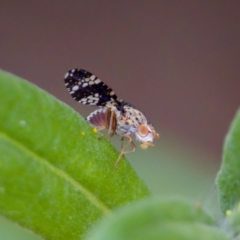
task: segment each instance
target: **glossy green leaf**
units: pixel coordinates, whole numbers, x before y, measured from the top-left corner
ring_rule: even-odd
[[[6,72],[0,72],[0,95],[1,99],[0,110],[0,214],[35,232],[46,239],[79,239],[100,216],[109,214],[113,208],[128,202],[140,199],[148,194],[148,190],[132,169],[126,160],[122,160],[117,170],[114,172],[114,164],[118,154],[107,140],[98,140],[100,134],[94,132],[92,128],[82,117],[69,107],[49,94],[30,83]],[[59,87],[64,87],[63,80],[59,79]]]
[[[87,240],[135,240],[181,240],[226,240],[230,238],[224,231],[218,228],[214,222],[201,208],[198,204],[192,204],[181,199],[167,199],[163,200],[155,199],[147,199],[119,209],[115,214],[109,218],[102,219],[89,234],[86,239]]]
[[[232,209],[240,200],[240,111],[238,111],[232,123],[229,131],[226,137],[224,145],[223,156],[223,160],[220,171],[219,171],[217,179],[218,188],[220,197],[221,207],[224,213],[227,210]]]

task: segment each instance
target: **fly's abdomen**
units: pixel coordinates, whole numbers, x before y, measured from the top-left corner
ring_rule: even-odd
[[[93,112],[87,117],[87,121],[93,126],[99,130],[105,129],[109,129],[109,130],[111,133],[111,135],[114,135],[116,130],[117,124],[116,116],[115,112],[111,111],[111,109],[109,108],[104,108],[96,110]]]
[[[107,128],[106,123],[106,109],[98,109],[93,112],[86,118],[89,123],[93,126],[97,128],[98,130]]]

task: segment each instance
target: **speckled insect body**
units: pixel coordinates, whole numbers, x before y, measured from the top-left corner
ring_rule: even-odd
[[[99,106],[100,108],[92,112],[86,119],[90,124],[100,130],[107,129],[110,136],[112,136],[116,134],[122,137],[122,141],[127,138],[128,142],[125,146],[122,146],[122,150],[115,164],[115,168],[116,168],[123,155],[135,151],[136,148],[131,137],[134,135],[137,141],[141,142],[141,146],[144,150],[149,146],[154,146],[152,142],[154,138],[159,138],[159,136],[151,124],[149,124],[145,116],[130,104],[118,98],[114,91],[94,75],[87,71],[80,69],[72,69],[65,74],[65,85],[72,97],[77,101],[83,104]],[[127,150],[130,146],[131,150]]]

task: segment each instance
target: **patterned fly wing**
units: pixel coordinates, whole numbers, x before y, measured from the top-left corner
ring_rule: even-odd
[[[65,78],[65,83],[66,87],[73,98],[77,101],[83,104],[100,106],[104,107],[109,106],[116,106],[119,110],[124,102],[116,96],[115,92],[104,83],[97,77],[91,73],[85,70],[81,69],[72,69],[66,73]]]

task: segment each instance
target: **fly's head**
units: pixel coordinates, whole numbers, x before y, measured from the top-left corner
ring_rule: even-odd
[[[138,126],[137,131],[135,134],[137,140],[141,142],[141,148],[144,149],[148,148],[148,146],[154,146],[153,141],[156,137],[157,140],[159,138],[159,134],[157,133],[152,125],[145,123],[143,123]]]

